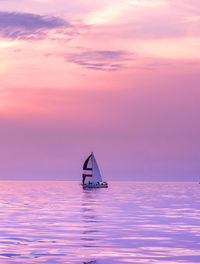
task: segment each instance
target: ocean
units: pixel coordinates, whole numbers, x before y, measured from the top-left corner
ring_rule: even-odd
[[[109,189],[99,189],[83,190],[79,182],[59,181],[0,181],[0,264],[58,263],[95,264],[116,264],[128,263],[137,264],[189,264],[200,263],[200,184],[192,182],[109,182]]]

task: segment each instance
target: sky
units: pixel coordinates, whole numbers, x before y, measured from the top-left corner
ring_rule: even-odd
[[[200,181],[200,175],[200,87],[200,2],[196,0],[89,0],[76,0],[72,1],[60,0],[0,0],[0,179],[7,180],[80,180],[82,163],[93,150],[105,180],[160,181]]]

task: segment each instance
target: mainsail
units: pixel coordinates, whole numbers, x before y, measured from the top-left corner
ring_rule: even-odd
[[[102,182],[102,178],[95,158],[93,153],[91,153],[91,154],[85,161],[83,167],[83,172],[82,177],[83,175],[82,183],[84,184],[88,184],[89,182],[94,183]]]

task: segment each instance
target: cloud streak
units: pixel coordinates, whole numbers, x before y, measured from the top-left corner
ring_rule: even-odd
[[[121,69],[125,67],[124,64],[125,61],[129,60],[130,55],[128,52],[124,51],[120,51],[102,50],[92,50],[90,51],[84,51],[80,53],[74,53],[66,55],[65,57],[67,61],[74,63],[88,69],[104,71],[116,71]]]
[[[6,12],[0,12],[0,34],[1,38],[5,38],[14,40],[18,39],[20,40],[37,39],[41,39],[47,36],[47,31],[63,28],[68,28],[72,26],[68,23],[68,22],[61,18],[57,17],[51,17],[43,16],[36,14],[28,13]]]

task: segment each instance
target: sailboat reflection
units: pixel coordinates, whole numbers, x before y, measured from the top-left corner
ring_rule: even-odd
[[[88,249],[83,251],[85,252],[84,257],[85,259],[89,259],[89,261],[84,261],[83,264],[97,264],[97,260],[95,260],[96,256],[98,252],[98,248],[100,247],[99,242],[100,233],[99,224],[101,222],[99,219],[98,214],[96,210],[97,203],[98,201],[97,194],[99,190],[98,189],[94,190],[87,190],[83,189],[83,193],[82,212],[82,216],[83,228],[82,235],[81,239],[83,242],[82,246]]]
[[[83,262],[83,264],[97,264],[97,262],[95,261],[91,261],[87,262]]]

